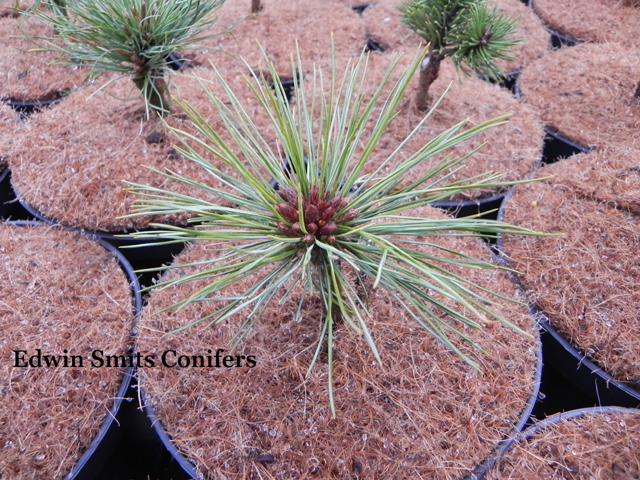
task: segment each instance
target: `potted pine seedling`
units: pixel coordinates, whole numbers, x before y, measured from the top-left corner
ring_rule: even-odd
[[[471,72],[493,79],[499,79],[503,72],[495,61],[499,59],[510,60],[509,48],[518,43],[508,37],[515,32],[516,21],[497,12],[497,8],[488,6],[485,0],[411,0],[400,7],[403,23],[428,43],[429,47],[420,67],[416,104],[419,110],[426,110],[429,106],[429,88],[438,77],[442,60],[447,57],[451,58],[457,69],[467,74]]]
[[[186,49],[205,38],[201,34],[213,24],[212,14],[223,4],[225,0],[193,0],[170,2],[158,0],[82,0],[68,3],[57,0],[47,0],[51,11],[39,11],[36,16],[50,25],[65,42],[63,46],[53,48],[66,57],[66,63],[90,66],[90,75],[94,78],[110,73],[131,78],[144,100],[146,119],[153,112],[166,116],[170,109],[168,73],[172,70],[170,56],[177,51]]]
[[[514,57],[510,61],[498,59],[497,63],[506,72],[501,83],[510,87],[510,83],[514,82],[520,70],[532,61],[544,55],[549,51],[550,43],[550,36],[546,28],[538,16],[529,7],[519,0],[498,0],[490,3],[497,7],[499,12],[509,17],[518,19],[517,31],[511,38],[520,40],[517,45],[510,47],[509,56]],[[363,16],[366,26],[368,40],[376,46],[377,51],[388,52],[403,50],[418,41],[423,40],[419,36],[412,34],[412,30],[403,24],[399,10],[403,3],[396,0],[378,0],[363,12]]]
[[[147,405],[153,408],[180,451],[198,465],[189,475],[232,478],[352,478],[455,478],[476,472],[518,422],[531,399],[536,360],[535,325],[501,269],[490,262],[477,232],[534,234],[515,226],[478,219],[452,219],[426,205],[458,190],[501,184],[498,175],[488,174],[470,179],[466,185],[435,179],[440,172],[463,161],[450,158],[409,185],[401,186],[406,174],[423,161],[505,120],[500,117],[467,130],[462,121],[426,143],[405,161],[391,154],[386,163],[393,168],[366,176],[362,170],[392,119],[425,52],[421,50],[398,80],[385,89],[384,81],[370,100],[365,99],[366,59],[324,78],[317,69],[313,77],[295,76],[295,106],[289,106],[280,78],[272,66],[275,92],[257,75],[251,80],[255,96],[271,120],[278,139],[277,149],[267,143],[245,107],[222,78],[228,95],[211,97],[234,143],[230,144],[189,104],[180,104],[205,139],[173,130],[185,142],[181,152],[212,177],[204,184],[174,172],[163,175],[192,187],[189,196],[135,183],[131,189],[141,197],[133,215],[161,215],[182,210],[194,216],[190,228],[154,224],[156,230],[134,235],[192,242],[153,291],[140,324],[137,350],[156,359],[157,368],[140,368],[140,379]],[[204,148],[235,172],[230,176],[198,153]],[[211,194],[225,200],[225,205],[205,200]],[[292,167],[283,172],[283,157]],[[296,71],[303,71],[298,57]]]
[[[506,181],[525,178],[540,162],[544,136],[543,126],[535,109],[521,102],[505,89],[474,75],[461,82],[459,71],[498,75],[501,69],[495,62],[507,55],[507,47],[517,42],[503,38],[513,30],[513,21],[481,2],[459,1],[454,2],[416,1],[405,3],[399,9],[396,2],[382,0],[364,13],[366,23],[382,42],[391,46],[386,52],[372,55],[370,78],[382,79],[394,48],[402,51],[418,39],[431,42],[411,88],[417,90],[417,98],[403,102],[396,118],[387,130],[365,169],[365,173],[371,173],[399,146],[399,156],[406,158],[422,146],[423,140],[440,134],[447,129],[453,117],[465,116],[477,125],[503,112],[513,113],[504,129],[486,131],[467,142],[456,147],[455,154],[463,156],[480,149],[466,162],[464,170],[443,171],[453,182],[494,170],[504,172]],[[459,192],[437,204],[443,208],[461,215],[484,213],[498,207],[505,189],[497,188],[492,190],[479,189]],[[407,180],[408,184],[432,168],[443,157],[435,157],[414,168]],[[449,92],[428,122],[422,122],[425,111],[434,98],[439,98],[445,91]],[[420,131],[409,138],[409,134],[416,128]],[[375,79],[369,94],[375,90]],[[418,35],[412,34],[410,28],[416,30]]]
[[[203,97],[199,83],[187,75],[171,74],[170,53],[188,48],[209,35],[204,32],[214,21],[212,16],[223,1],[188,0],[173,2],[154,0],[80,0],[65,4],[67,15],[57,15],[50,9],[42,9],[32,14],[53,28],[64,43],[59,46],[48,42],[43,46],[63,55],[63,63],[77,66],[91,78],[85,88],[71,94],[54,109],[48,109],[30,117],[23,134],[7,147],[6,155],[12,171],[12,182],[20,200],[41,218],[68,226],[92,231],[118,245],[125,241],[114,236],[127,231],[145,228],[146,223],[120,219],[130,211],[132,196],[125,191],[123,182],[150,175],[143,165],[161,169],[172,168],[183,173],[193,169],[175,150],[159,117],[176,126],[182,126],[183,116],[171,114],[169,84],[178,98],[196,90]],[[184,225],[185,217],[175,216],[169,221]],[[206,78],[206,66],[199,74]],[[133,97],[141,101],[123,102]]]

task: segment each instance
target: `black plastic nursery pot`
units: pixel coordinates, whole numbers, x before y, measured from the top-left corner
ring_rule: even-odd
[[[552,48],[559,48],[567,46],[574,46],[582,42],[573,39],[564,35],[563,35],[552,29],[547,27],[547,29],[551,36],[550,40]],[[527,4],[530,8],[534,9],[534,0],[523,0],[523,3]]]
[[[550,323],[549,318],[534,305],[530,303],[529,307],[533,316],[538,319],[541,331],[541,338],[543,346],[543,356],[545,364],[551,366],[568,382],[578,390],[595,406],[619,406],[633,408],[640,408],[640,393],[627,385],[617,381],[610,375],[588,359],[585,354],[581,352],[564,339]],[[503,265],[507,264],[504,252],[502,237],[498,237],[496,244],[498,254],[497,261]],[[498,221],[503,221],[504,209],[499,210]],[[513,189],[505,197],[505,203],[513,193]],[[512,276],[514,283],[521,288],[516,278]]]
[[[551,326],[547,317],[532,307],[533,312],[537,314],[542,329],[543,345],[543,356],[547,364],[551,364],[560,374],[564,378],[590,399],[593,405],[610,406],[619,406],[633,408],[640,408],[640,393],[627,385],[617,381],[607,373],[588,359],[585,355],[570,344]]]
[[[589,153],[590,149],[577,144],[546,128],[545,129],[545,134],[543,152],[543,164],[551,164],[563,159],[582,153]]]
[[[168,244],[161,239],[138,239],[127,235],[132,232],[124,232],[120,233],[97,231],[90,231],[73,227],[64,226],[66,228],[81,232],[115,248],[136,269],[156,268],[173,261],[173,256],[179,253],[184,247],[184,243],[172,243]],[[50,225],[60,225],[57,221],[45,216],[23,199],[19,199],[19,203],[27,212],[40,221]],[[148,279],[144,279],[144,284],[148,286]]]
[[[474,469],[470,475],[465,476],[462,480],[481,480],[502,454],[507,451],[518,434],[523,431],[530,421],[539,395],[542,376],[543,360],[542,348],[540,346],[537,353],[533,391],[528,399],[525,407],[509,435],[502,441],[491,455]],[[145,402],[144,386],[140,386],[140,398],[149,419],[158,437],[162,443],[163,449],[171,455],[171,461],[168,467],[174,476],[173,480],[182,480],[193,479],[204,480],[203,474],[198,474],[196,465],[182,454],[172,441],[171,437],[166,431],[161,421],[152,407]],[[175,470],[179,466],[179,471]]]
[[[522,412],[517,422],[514,426],[511,433],[501,442],[492,455],[475,468],[472,474],[463,478],[463,480],[480,480],[504,452],[508,450],[517,434],[523,431],[525,427],[529,422],[538,397],[541,380],[543,362],[542,361],[542,351],[539,350],[536,368],[534,390],[527,402],[527,406]],[[160,439],[164,448],[171,456],[172,460],[170,466],[174,472],[176,467],[180,467],[181,471],[175,473],[174,480],[203,479],[203,477],[197,473],[196,467],[191,461],[184,457],[171,440],[171,436],[166,432],[160,420],[151,406],[144,404],[144,392],[141,397],[147,414],[151,422],[156,433]]]
[[[96,434],[87,448],[66,476],[64,480],[92,480],[96,478],[96,474],[100,470],[119,443],[123,433],[116,417],[124,401],[127,400],[126,395],[132,381],[134,369],[131,365],[124,372],[121,383],[114,397],[112,405],[109,409],[109,413]],[[132,297],[132,307],[135,317],[139,317],[142,307],[142,300],[138,279],[132,267],[127,260],[116,248],[104,241],[84,235],[90,240],[95,242],[116,257],[119,265],[126,275],[130,286]],[[25,227],[36,227],[51,228],[51,226],[43,222],[31,220],[20,220],[18,221],[8,221],[4,224]]]
[[[637,432],[640,419],[640,410],[618,407],[597,407],[578,409],[553,415],[533,425],[517,436],[512,449],[501,458],[495,468],[489,472],[488,476],[491,480],[513,478],[572,478],[625,479],[638,478],[637,448],[638,448]]]
[[[27,116],[42,109],[50,106],[55,104],[59,102],[63,99],[63,95],[57,95],[56,98],[45,100],[23,101],[8,101],[4,103],[11,107],[22,115]]]

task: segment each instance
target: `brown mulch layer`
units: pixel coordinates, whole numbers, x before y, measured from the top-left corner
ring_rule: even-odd
[[[490,5],[495,4],[500,12],[510,17],[515,17],[518,21],[514,38],[523,42],[509,49],[512,53],[508,54],[515,59],[510,61],[504,60],[498,60],[498,64],[507,72],[520,71],[530,63],[535,60],[547,54],[550,50],[550,35],[538,16],[520,0],[497,0],[488,2]]]
[[[557,237],[529,238],[507,236],[504,241],[504,249],[511,266],[521,273],[519,279],[531,300],[548,316],[552,325],[573,345],[617,380],[628,384],[636,389],[640,388],[640,292],[640,261],[637,252],[640,247],[640,218],[637,214],[637,199],[628,198],[639,188],[636,176],[637,150],[635,155],[621,155],[613,161],[613,155],[585,155],[570,158],[540,170],[539,176],[556,175],[552,180],[517,187],[514,196],[506,202],[504,219],[508,222],[547,233],[564,233]],[[594,183],[581,186],[581,179]]]
[[[556,169],[554,181],[572,189],[578,196],[622,210],[627,211],[640,216],[640,150],[621,145],[617,148],[613,148],[575,156],[569,160],[571,168],[564,169],[560,167]]]
[[[215,311],[220,302],[200,302],[181,310],[159,311],[183,299],[204,285],[201,281],[175,288],[152,292],[148,307],[143,311],[137,347],[142,355],[155,355],[156,367],[139,370],[147,401],[152,405],[182,454],[196,462],[200,471],[209,478],[243,479],[254,478],[392,478],[396,479],[421,478],[450,479],[462,477],[481,462],[512,429],[531,394],[538,341],[522,337],[497,322],[486,323],[481,330],[463,330],[486,351],[486,356],[457,339],[453,343],[481,365],[481,375],[421,329],[381,288],[370,292],[371,317],[367,320],[384,365],[378,366],[365,340],[343,322],[334,324],[334,389],[337,418],[331,418],[327,386],[328,379],[326,350],[321,353],[317,364],[305,380],[320,331],[322,314],[319,298],[311,295],[305,302],[300,322],[294,319],[300,293],[299,288],[281,305],[278,295],[238,349],[237,355],[255,355],[255,368],[165,368],[158,364],[163,351],[175,350],[177,355],[208,355],[208,350],[229,349],[229,340],[246,318],[246,310],[221,325],[209,328],[199,325],[178,333],[164,334]],[[495,270],[465,270],[464,276],[513,299],[514,289],[505,275]],[[536,337],[535,324],[522,306],[500,301],[493,309]],[[436,244],[488,259],[486,249],[474,239],[430,237]],[[180,264],[216,258],[215,246],[199,244],[188,247],[176,261]],[[265,272],[218,293],[221,297],[239,295]],[[444,215],[427,207],[412,214],[428,218],[440,218]],[[191,268],[171,269],[168,278],[176,278],[195,271]],[[419,246],[420,250],[434,252],[431,247]]]
[[[519,21],[514,39],[520,39],[522,43],[512,47],[510,55],[515,59],[511,61],[501,60],[497,61],[505,72],[514,72],[520,70],[530,62],[546,54],[550,47],[550,36],[537,16],[519,0],[496,0],[488,3],[492,6],[496,6],[500,12],[510,17],[517,17]],[[403,26],[398,8],[405,2],[401,0],[380,0],[363,12],[367,36],[387,52],[402,49],[414,51],[421,39],[410,30]]]
[[[490,172],[506,174],[501,181],[521,180],[536,168],[541,156],[544,135],[543,128],[538,116],[530,106],[521,103],[505,89],[473,77],[459,78],[449,59],[442,62],[439,78],[431,85],[430,92],[433,104],[451,86],[446,96],[433,115],[401,150],[396,158],[407,158],[440,133],[468,118],[467,128],[506,114],[512,114],[506,124],[489,130],[445,152],[454,156],[464,156],[486,143],[480,150],[464,162],[465,167],[449,178],[451,182]],[[417,76],[412,80],[399,107],[399,113],[387,130],[365,169],[366,174],[372,173],[406,138],[425,116],[427,112],[421,112],[414,106],[418,80]],[[369,85],[370,90],[376,88],[390,61],[390,55],[373,54],[370,61],[368,77],[374,78]],[[454,196],[452,200],[475,200],[494,195],[506,187],[493,189],[471,190]],[[411,172],[411,180],[425,173],[443,158],[442,154],[416,166]],[[410,55],[405,55],[401,63],[407,64]],[[397,69],[396,78],[402,69]]]
[[[332,40],[334,45],[338,64],[342,64],[346,59],[357,58],[365,47],[365,34],[361,17],[345,1],[335,0],[324,0],[320,2],[310,2],[302,0],[262,0],[262,8],[258,14],[250,16],[250,2],[242,0],[229,0],[216,12],[217,22],[207,34],[221,33],[233,26],[230,31],[210,40],[205,40],[195,51],[195,61],[201,63],[213,62],[217,65],[223,65],[230,58],[243,58],[253,68],[257,70],[265,67],[262,55],[256,47],[259,42],[281,77],[292,78],[291,59],[296,57],[296,45],[298,46],[305,73],[310,73],[314,64],[325,66],[330,65]]]
[[[601,44],[584,44],[558,50],[529,65],[520,76],[520,86],[524,100],[539,110],[543,121],[551,130],[584,147],[597,148],[617,143],[637,142],[637,132],[640,127],[640,101],[634,97],[640,75],[640,49],[633,49],[614,43]]]
[[[82,83],[89,70],[78,68],[73,68],[53,63],[60,58],[58,54],[51,52],[29,52],[44,44],[44,40],[37,39],[31,40],[23,37],[53,37],[53,31],[48,27],[37,21],[23,17],[17,20],[13,18],[0,18],[0,100],[22,101],[26,102],[52,100],[58,98],[61,94],[75,89]]]
[[[596,408],[577,417],[562,419],[565,415],[559,414],[560,420],[547,426],[530,437],[516,444],[487,475],[488,480],[518,479],[529,480],[568,478],[573,479],[640,479],[640,411],[620,408],[598,409]]]
[[[637,33],[640,16],[640,9],[628,5],[631,1],[619,0],[593,0],[586,2],[582,0],[534,0],[533,5],[535,11],[550,28],[567,37],[582,42],[616,42],[637,48],[640,44]]]
[[[142,102],[132,82],[126,79],[122,79],[97,93],[95,88],[75,92],[58,105],[30,117],[19,139],[15,141],[9,156],[13,184],[20,196],[43,214],[64,224],[93,230],[118,231],[143,228],[151,222],[160,219],[151,217],[119,218],[131,213],[136,196],[126,190],[128,181],[156,187],[173,189],[188,195],[192,193],[192,188],[169,180],[146,167],[150,167],[163,171],[170,169],[189,178],[207,183],[213,181],[202,168],[178,154],[174,147],[180,143],[157,118],[146,122],[142,120]],[[180,75],[174,77],[172,94],[190,103],[218,133],[224,132],[220,118],[199,83],[191,74],[203,77],[206,85],[216,95],[226,98],[215,80],[212,68],[204,67],[189,70],[190,76]],[[227,80],[234,83],[235,94],[240,97],[258,125],[264,117],[239,77],[228,75]],[[165,120],[173,127],[193,133],[191,123],[175,104],[171,115]],[[159,220],[183,225],[187,218],[183,215],[174,215]],[[207,152],[200,149],[200,153],[207,156]],[[126,102],[118,98],[130,98]]]
[[[5,224],[0,226],[0,330],[2,334],[0,345],[0,437],[2,441],[0,460],[0,477],[13,480],[58,479],[64,478],[86,449],[110,413],[116,393],[123,380],[123,368],[93,368],[92,352],[102,349],[105,355],[126,355],[131,343],[133,320],[131,293],[128,281],[114,256],[95,243],[83,237],[61,229],[45,227],[18,227]],[[16,367],[15,350],[26,350],[24,362],[37,353],[40,348],[43,367]],[[47,367],[44,355],[59,356],[68,354],[67,366]],[[82,366],[77,362],[73,367],[71,355],[82,357]]]

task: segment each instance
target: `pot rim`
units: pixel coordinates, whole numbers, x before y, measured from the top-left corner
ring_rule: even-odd
[[[527,303],[532,314],[537,318],[543,334],[548,334],[548,338],[574,359],[576,367],[576,375],[572,376],[572,383],[582,390],[579,386],[580,378],[588,375],[593,377],[590,387],[591,390],[595,389],[596,395],[586,394],[590,397],[595,397],[600,404],[601,398],[599,392],[603,391],[612,396],[610,401],[620,404],[640,406],[640,392],[615,379],[601,367],[590,360],[581,351],[566,340],[551,324],[548,315],[536,307],[535,303]],[[502,266],[508,266],[507,256],[505,253],[502,235],[497,237],[494,254],[497,263]],[[498,221],[504,221],[504,207],[514,193],[516,187],[513,187],[505,196],[502,206],[498,214]],[[510,277],[519,290],[524,291],[522,285],[514,275],[510,273]]]
[[[640,409],[615,406],[600,406],[596,407],[582,408],[558,413],[548,417],[529,427],[519,435],[518,440],[527,439],[540,432],[552,425],[572,419],[588,415],[615,414],[629,414],[640,415]]]
[[[124,372],[123,378],[114,398],[113,403],[108,415],[93,438],[91,442],[63,480],[87,480],[95,477],[94,467],[91,463],[95,454],[100,462],[104,459],[98,449],[109,433],[120,427],[116,418],[134,375],[134,367],[127,367]],[[90,240],[96,242],[116,257],[120,266],[126,274],[133,294],[132,303],[135,318],[139,318],[142,308],[142,298],[140,292],[140,285],[137,277],[131,266],[124,256],[114,247],[102,240],[93,237],[83,232],[79,232]],[[42,227],[51,227],[62,228],[58,225],[50,225],[44,222],[36,220],[16,220],[1,222],[6,225]]]
[[[512,429],[484,461],[477,465],[471,473],[461,480],[481,480],[496,462],[512,445],[523,431],[530,418],[538,398],[541,384],[543,362],[542,357],[542,347],[539,339],[534,378],[533,391],[528,399],[520,416]],[[181,453],[172,441],[162,422],[151,405],[147,403],[144,387],[138,377],[140,401],[147,414],[156,433],[166,449],[187,475],[198,480],[204,480],[204,475],[198,472],[195,464]]]
[[[60,102],[64,97],[61,95],[57,98],[46,100],[17,101],[9,100],[4,101],[4,103],[18,112],[22,115],[26,116],[30,115],[36,111],[53,105]]]
[[[529,421],[539,396],[542,379],[543,360],[542,351],[542,345],[540,337],[540,330],[537,330],[537,349],[532,391],[520,415],[510,431],[498,444],[488,457],[476,466],[470,474],[462,478],[462,480],[481,480],[502,454],[508,450]],[[187,475],[198,480],[205,480],[204,474],[198,472],[196,464],[184,456],[173,443],[162,422],[151,405],[146,400],[146,395],[143,383],[138,375],[137,379],[141,405],[145,410],[157,435],[166,449]]]
[[[545,27],[551,35],[550,39],[552,48],[560,48],[563,46],[573,46],[584,42],[582,42],[566,36],[548,27]],[[534,0],[522,0],[529,8],[534,9]],[[557,40],[554,43],[554,37]]]

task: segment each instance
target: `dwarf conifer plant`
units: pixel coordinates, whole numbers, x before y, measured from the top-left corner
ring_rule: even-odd
[[[207,37],[201,34],[214,23],[212,15],[225,0],[75,0],[68,2],[61,0],[45,0],[50,8],[37,11],[33,14],[50,25],[65,42],[61,47],[49,42],[47,48],[62,53],[65,63],[74,65],[81,64],[90,68],[90,75],[97,77],[109,72],[115,72],[131,78],[140,91],[145,103],[145,111],[147,119],[152,111],[163,115],[169,112],[170,100],[167,75],[171,68],[170,54],[186,49]]]
[[[508,55],[509,48],[519,42],[507,39],[515,30],[516,21],[498,13],[496,8],[487,7],[485,0],[409,0],[400,7],[402,22],[428,43],[428,51],[420,67],[419,85],[416,99],[417,109],[426,110],[429,106],[428,92],[431,85],[438,77],[441,62],[446,57],[450,57],[457,68],[468,74],[472,72],[497,80],[503,72],[496,63],[497,59],[512,59]]]
[[[330,404],[334,415],[332,375],[333,333],[335,322],[344,322],[365,337],[378,363],[383,361],[370,334],[369,289],[384,288],[418,325],[474,365],[450,340],[451,335],[465,337],[460,328],[461,324],[480,328],[482,321],[495,319],[517,328],[487,308],[493,294],[485,290],[486,298],[477,295],[477,285],[447,271],[448,260],[419,253],[414,247],[435,236],[511,233],[530,234],[534,232],[500,222],[474,218],[438,220],[412,217],[408,211],[470,188],[483,188],[505,185],[492,173],[449,184],[443,172],[457,169],[462,159],[447,158],[430,171],[406,185],[406,176],[416,165],[485,130],[504,123],[505,116],[465,130],[465,121],[457,124],[430,141],[408,158],[402,160],[395,151],[371,176],[362,177],[363,168],[395,114],[398,105],[425,52],[421,51],[398,81],[383,95],[391,69],[371,100],[365,100],[364,91],[366,56],[344,73],[333,70],[327,79],[318,71],[307,79],[298,58],[295,86],[296,107],[290,107],[281,80],[273,67],[269,68],[275,89],[255,73],[251,81],[253,91],[272,121],[280,148],[271,148],[229,85],[220,77],[228,98],[221,99],[210,94],[234,142],[229,146],[188,103],[181,105],[205,140],[174,129],[175,134],[185,141],[181,152],[213,176],[206,186],[171,171],[162,175],[190,185],[194,195],[186,196],[134,183],[131,190],[141,196],[133,215],[161,215],[188,211],[195,226],[187,228],[155,224],[155,231],[133,234],[139,238],[165,238],[167,242],[204,241],[220,245],[205,271],[153,286],[158,289],[206,277],[209,285],[173,306],[178,309],[196,301],[218,301],[221,305],[207,318],[195,318],[187,327],[203,322],[212,325],[240,315],[243,322],[235,338],[239,343],[273,299],[285,292],[281,302],[290,297],[295,286],[302,289],[296,312],[300,318],[304,301],[315,293],[323,305],[322,317],[300,319],[318,324],[319,339],[310,371],[323,348],[328,352]],[[491,263],[459,253],[453,263],[471,268],[499,269]],[[246,278],[257,279],[246,291],[231,298],[223,291]],[[226,174],[198,153],[203,147],[234,171],[233,175]],[[223,205],[202,199],[212,195],[224,200]],[[292,168],[283,169],[284,158]],[[451,300],[458,308],[445,305]]]

